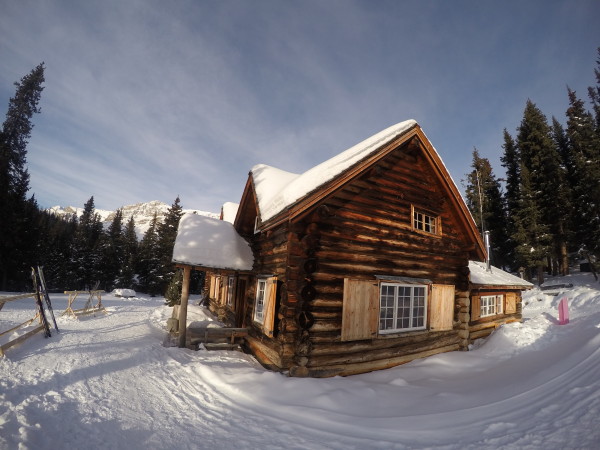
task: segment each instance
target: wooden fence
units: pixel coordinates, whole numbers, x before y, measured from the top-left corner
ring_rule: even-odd
[[[65,291],[64,293],[68,295],[68,303],[67,308],[61,315],[70,315],[74,317],[80,315],[92,313],[100,311],[107,312],[102,304],[101,295],[105,290],[94,290],[92,291]],[[13,327],[7,330],[0,332],[0,337],[27,326],[39,318],[41,324],[12,340],[4,344],[0,345],[0,357],[4,356],[6,350],[24,341],[30,337],[45,329],[38,310],[35,316],[27,321]],[[13,296],[0,297],[0,311],[5,303],[28,298],[35,298],[37,293],[26,293]],[[73,305],[79,294],[87,294],[89,296],[83,308],[79,309],[73,309]]]
[[[0,336],[2,336],[29,325],[38,318],[40,319],[40,325],[20,336],[0,346],[0,357],[4,356],[6,350],[11,347],[25,340],[39,332],[44,330],[44,326],[41,322],[40,312],[38,311],[34,317],[23,323],[13,327],[8,330],[0,332]],[[0,297],[0,311],[5,303],[17,300],[36,297],[36,293],[27,293],[18,295],[5,297]]]

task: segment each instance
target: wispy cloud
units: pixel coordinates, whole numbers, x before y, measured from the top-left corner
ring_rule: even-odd
[[[80,206],[93,194],[98,208],[112,209],[125,204],[156,199],[169,203],[179,194],[185,207],[216,211],[224,201],[238,201],[250,167],[262,162],[293,172],[301,172],[392,124],[413,117],[421,123],[458,182],[468,170],[473,146],[495,163],[499,160],[504,126],[512,131],[519,121],[526,98],[531,97],[550,115],[562,115],[566,105],[565,84],[582,91],[593,82],[593,68],[600,36],[596,22],[600,8],[595,1],[550,1],[485,3],[477,2],[372,2],[366,1],[290,2],[268,1],[177,2],[147,1],[62,2],[25,0],[4,5],[0,23],[0,101],[7,102],[15,82],[43,59],[46,63],[46,88],[42,95],[42,114],[36,118],[28,156],[32,189],[42,206],[73,204]]]

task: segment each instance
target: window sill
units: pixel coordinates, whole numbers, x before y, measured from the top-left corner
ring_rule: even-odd
[[[377,337],[379,339],[391,339],[400,337],[415,336],[426,334],[430,331],[426,328],[421,329],[413,329],[404,331],[400,330],[386,331],[379,331]]]

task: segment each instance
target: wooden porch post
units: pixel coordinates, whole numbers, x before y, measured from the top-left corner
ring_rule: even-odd
[[[187,314],[187,310],[189,295],[189,290],[191,270],[191,266],[184,266],[182,289],[181,299],[178,318],[179,322],[179,348],[183,348],[186,347]]]

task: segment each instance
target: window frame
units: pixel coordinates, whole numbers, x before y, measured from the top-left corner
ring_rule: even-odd
[[[259,278],[257,280],[254,304],[253,321],[263,326],[265,319],[265,309],[267,289],[268,278]],[[259,296],[262,292],[262,294],[259,301]],[[260,289],[262,284],[262,290]]]
[[[481,295],[479,299],[479,317],[482,318],[495,316],[504,314],[504,294],[492,294],[490,295]]]
[[[410,284],[385,281],[379,282],[379,298],[378,329],[378,334],[383,335],[400,333],[412,331],[419,331],[428,329],[429,286],[424,284]],[[400,296],[400,288],[409,289],[410,291],[408,311],[409,313],[408,317],[398,318],[398,306],[400,297],[406,298],[406,295]],[[393,287],[393,306],[383,305],[383,295],[384,287]],[[393,328],[382,328],[382,320],[392,320]],[[398,327],[398,322],[403,319],[408,321],[409,327]],[[381,316],[383,312],[391,309],[392,313],[392,317]],[[422,306],[414,303],[422,297],[423,302]],[[422,295],[415,296],[416,289],[422,290]],[[422,309],[422,314],[415,315],[416,309]],[[416,326],[413,325],[415,320],[419,320],[421,324]]]
[[[425,234],[429,236],[435,236],[439,237],[442,235],[441,220],[439,215],[432,212],[417,208],[413,205],[411,205],[411,216],[410,221],[412,229],[417,232]],[[419,219],[418,219],[417,215],[423,216]]]
[[[235,276],[228,276],[227,279],[227,287],[226,300],[225,302],[228,307],[232,308],[233,306],[233,296],[235,288]]]

